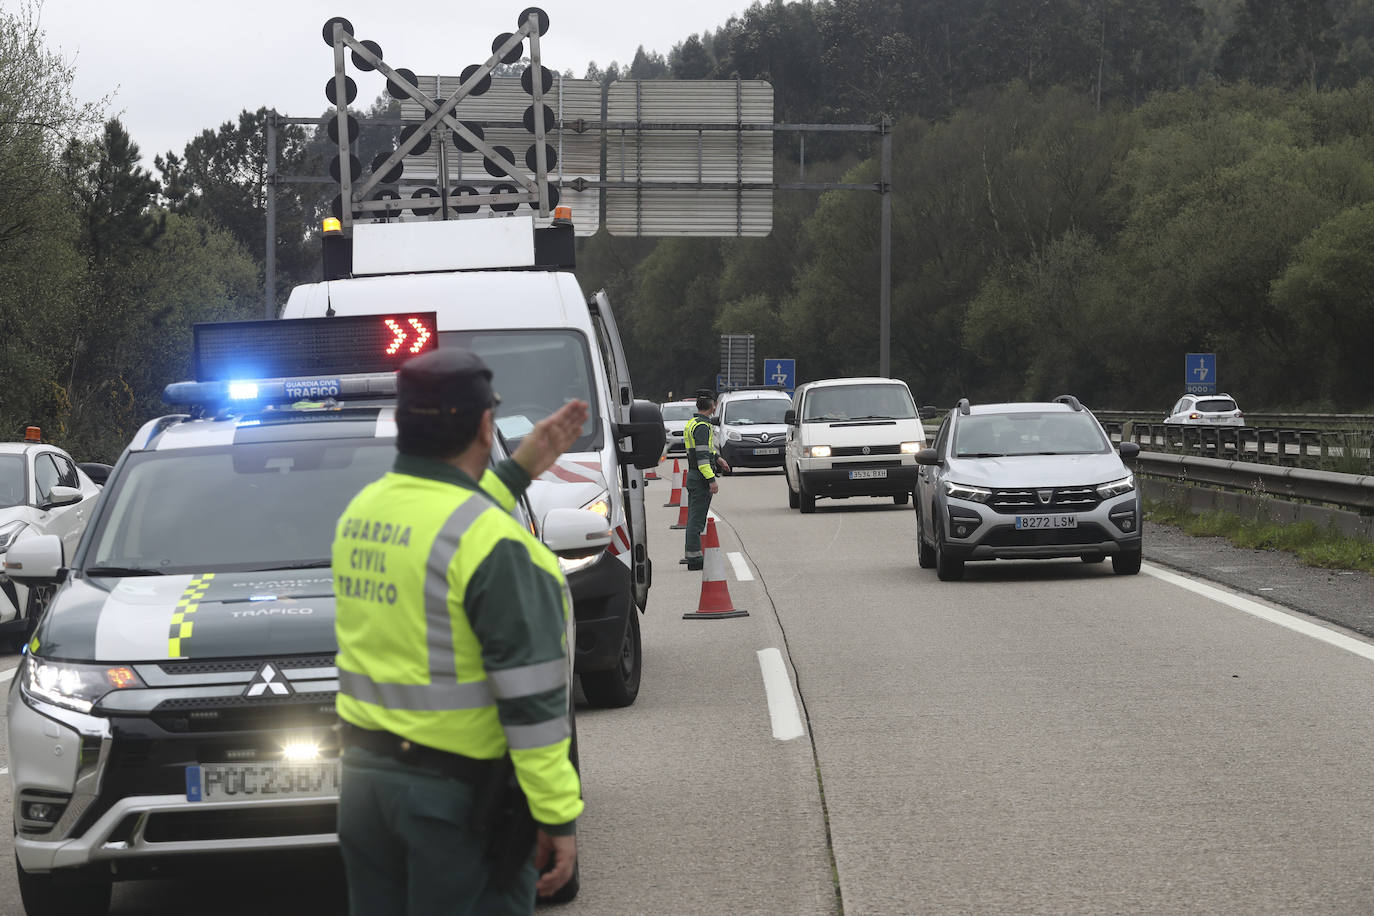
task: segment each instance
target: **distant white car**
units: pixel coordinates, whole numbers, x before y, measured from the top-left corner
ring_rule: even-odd
[[[666,439],[665,455],[681,454],[685,456],[684,431],[686,423],[696,411],[696,400],[682,400],[663,403],[661,407],[664,423]]]
[[[1215,395],[1184,395],[1173,407],[1164,422],[1170,424],[1201,425],[1244,426],[1244,415],[1233,398],[1226,393]]]
[[[15,542],[34,535],[57,535],[62,539],[65,557],[72,557],[90,514],[91,504],[102,490],[63,450],[36,440],[0,444],[0,559]],[[45,598],[39,589],[31,589],[0,573],[0,639],[27,638]]]

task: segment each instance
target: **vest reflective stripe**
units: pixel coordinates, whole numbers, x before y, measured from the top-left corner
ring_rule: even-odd
[[[513,751],[535,749],[549,746],[570,737],[571,729],[568,717],[564,715],[556,718],[529,725],[505,725],[504,729],[509,747]]]
[[[424,590],[427,641],[429,656],[430,684],[449,684],[457,680],[457,655],[453,640],[452,619],[449,608],[449,567],[464,535],[484,511],[497,508],[483,496],[474,492],[449,516],[436,536],[427,560]]]
[[[566,686],[567,680],[567,663],[565,659],[553,659],[548,661],[514,668],[487,671],[492,694],[499,699],[511,699],[539,694]]]
[[[339,668],[339,691],[352,699],[393,710],[436,711],[472,710],[491,706],[495,701],[488,683],[484,681],[440,684],[403,684],[372,681],[367,675]]]

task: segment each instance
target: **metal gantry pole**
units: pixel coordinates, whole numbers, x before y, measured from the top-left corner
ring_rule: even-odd
[[[883,377],[890,377],[891,297],[891,241],[892,119],[884,115],[880,122],[881,132],[881,172],[879,193],[881,201],[880,258],[880,327],[879,374]]]
[[[276,239],[277,131],[277,114],[275,110],[269,110],[267,118],[266,141],[265,199],[266,221],[265,260],[264,317],[270,319],[275,318],[276,288],[276,267],[275,244]]]

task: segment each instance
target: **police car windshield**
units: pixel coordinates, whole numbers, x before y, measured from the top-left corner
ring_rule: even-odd
[[[1018,413],[969,415],[959,419],[955,430],[954,457],[1011,457],[1031,455],[1090,454],[1110,451],[1110,445],[1093,418],[1082,412]]]
[[[753,398],[747,399],[731,400],[725,404],[723,412],[723,424],[730,426],[769,424],[783,424],[786,411],[791,408],[791,400],[782,398]]]
[[[0,508],[5,508],[23,505],[26,503],[25,460],[21,455],[5,455],[0,457]]]
[[[579,399],[589,402],[590,412],[582,434],[569,450],[573,452],[589,451],[601,447],[594,380],[586,339],[579,332],[563,329],[537,329],[533,330],[445,331],[440,333],[440,346],[461,346],[469,348],[481,356],[493,372],[493,387],[502,399],[495,412],[496,423],[514,449],[539,420],[554,413],[570,400]]]
[[[844,384],[814,389],[806,396],[803,418],[804,422],[841,422],[847,420],[883,420],[910,419],[916,417],[915,405],[905,387],[894,384]]]
[[[387,473],[396,455],[393,439],[319,439],[306,441],[238,443],[231,447],[152,451],[130,454],[120,475],[101,497],[107,501],[84,559],[85,568],[94,574],[113,568],[128,576],[147,570],[168,573],[258,570],[328,566],[335,526],[346,504],[363,486]]]

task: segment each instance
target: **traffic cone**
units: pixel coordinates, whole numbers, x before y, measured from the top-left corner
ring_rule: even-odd
[[[680,481],[677,475],[678,473],[675,467],[674,474],[674,481],[669,500],[664,505],[664,507],[676,507],[685,505],[683,497],[683,490],[686,485],[686,472],[684,468],[681,474]]]
[[[748,612],[734,608],[726,580],[725,565],[713,519],[708,516],[707,527],[702,539],[704,557],[699,607],[696,612],[683,614],[683,619],[714,619],[749,616]]]
[[[679,517],[677,523],[670,526],[670,530],[686,529],[687,525],[689,513],[689,507],[685,502],[680,505]]]

